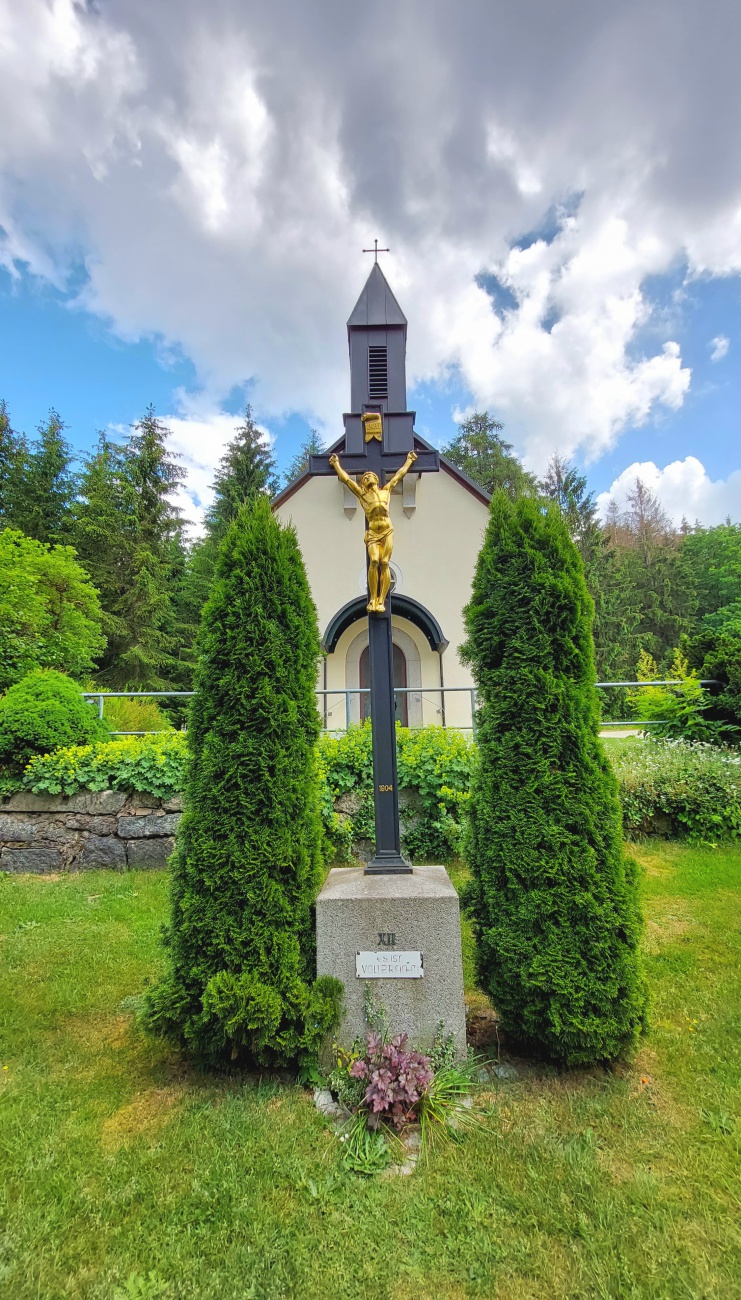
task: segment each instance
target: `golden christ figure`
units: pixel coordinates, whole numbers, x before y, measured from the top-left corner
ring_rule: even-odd
[[[340,480],[361,502],[366,518],[367,528],[364,538],[368,553],[368,583],[370,599],[367,608],[368,612],[384,612],[391,579],[389,563],[393,546],[393,530],[389,510],[390,495],[394,488],[403,478],[417,458],[416,452],[410,451],[403,466],[395,473],[385,486],[381,487],[376,472],[368,471],[361,476],[359,484],[342,469],[338,456],[333,454],[329,461]]]

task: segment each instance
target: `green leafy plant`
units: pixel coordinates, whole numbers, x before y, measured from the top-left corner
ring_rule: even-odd
[[[421,1149],[424,1156],[442,1142],[457,1138],[480,1123],[480,1117],[471,1107],[471,1095],[478,1063],[474,1057],[469,1060],[443,1064],[434,1072],[433,1077],[421,1100],[418,1112],[421,1131]]]
[[[400,819],[405,850],[416,860],[445,862],[459,853],[469,790],[471,764],[474,749],[472,740],[461,732],[434,726],[413,730],[397,726],[398,783],[402,793]],[[343,736],[324,732],[319,743],[320,766],[323,783],[323,819],[331,857],[338,861],[349,861],[354,843],[359,839],[372,838],[374,833],[372,756],[370,723],[352,727]],[[347,794],[354,795],[354,811],[336,815],[334,802]]]
[[[17,529],[0,530],[0,689],[5,689],[36,668],[50,668],[80,676],[89,671],[96,656],[105,648],[105,638],[100,631],[103,617],[97,592],[71,547],[47,544],[34,540]]]
[[[466,615],[468,638],[464,651],[479,688],[478,755],[474,768],[465,851],[472,877],[467,896],[476,937],[478,976],[513,1040],[570,1066],[614,1058],[634,1044],[645,1019],[645,988],[637,951],[641,926],[635,866],[624,854],[616,783],[600,745],[591,628],[593,606],[585,585],[581,561],[556,507],[524,498],[514,503],[500,492],[494,498]]]
[[[668,677],[677,680],[673,686],[646,686],[628,693],[629,705],[635,717],[653,723],[651,734],[663,738],[720,743],[733,739],[741,730],[737,725],[708,716],[713,707],[712,697],[700,684],[698,671],[690,669],[686,656],[677,648],[673,655]],[[643,649],[637,667],[637,681],[655,681],[659,674],[658,666],[653,658]]]
[[[52,670],[39,669],[32,672],[10,688],[0,699],[0,762],[12,774],[20,774],[31,759],[61,745],[84,742],[107,733],[95,710],[83,697],[79,687],[67,676]]]
[[[359,1113],[352,1117],[341,1136],[340,1140],[344,1147],[343,1158],[346,1167],[353,1172],[365,1176],[372,1176],[381,1172],[388,1166],[392,1158],[391,1144],[386,1133],[380,1130],[369,1130],[366,1123],[366,1115]]]
[[[166,798],[182,791],[187,750],[186,733],[170,731],[147,737],[110,740],[92,745],[62,747],[31,760],[23,774],[22,785],[31,792],[70,795],[84,789],[98,791],[110,788],[143,792]]]
[[[203,614],[195,696],[190,709],[184,810],[173,860],[168,975],[147,996],[146,1025],[207,1061],[301,1066],[316,1057],[322,1041],[338,1020],[343,986],[328,976],[316,978],[312,908],[321,880],[321,829],[316,755],[319,721],[313,692],[320,647],[315,612],[294,530],[280,526],[266,498],[258,496],[240,510],[222,542],[212,592]]]
[[[683,741],[664,741],[648,737],[614,744],[611,748],[611,762],[617,778],[625,831],[630,836],[664,835],[708,842],[741,837],[741,756],[737,751],[704,744],[693,744]]]
[[[441,1070],[455,1065],[459,1056],[455,1036],[451,1033],[446,1033],[444,1021],[440,1020],[438,1024],[430,1053],[430,1058],[433,1070],[436,1073]]]
[[[163,732],[172,730],[172,724],[153,698],[137,699],[113,696],[104,699],[103,710],[103,720],[110,731],[119,733],[132,732]]]

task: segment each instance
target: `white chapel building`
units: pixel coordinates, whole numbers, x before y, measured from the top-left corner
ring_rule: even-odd
[[[488,518],[489,495],[441,455],[440,472],[420,474],[411,470],[391,495],[391,518],[394,530],[391,605],[395,687],[404,688],[396,697],[397,719],[412,728],[431,723],[470,729],[472,722],[472,681],[469,669],[460,662],[458,650],[465,637],[462,612],[469,599],[474,568]],[[325,656],[318,683],[320,707],[327,730],[339,730],[366,717],[369,697],[358,689],[369,686],[365,527],[362,506],[335,476],[310,475],[308,469],[278,494],[272,505],[282,522],[291,521],[296,529],[319,619]],[[405,358],[407,322],[380,268],[376,262],[348,322],[351,375],[351,413],[344,417],[345,433],[327,450],[340,456],[362,450],[362,414],[371,410],[382,414],[384,450],[430,450],[430,445],[413,430],[414,413],[406,410]]]

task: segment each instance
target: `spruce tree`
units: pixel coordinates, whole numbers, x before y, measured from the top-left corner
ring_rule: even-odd
[[[182,574],[184,548],[180,512],[170,498],[186,474],[166,445],[170,432],[150,407],[134,428],[119,465],[107,452],[108,461],[98,465],[98,485],[85,526],[92,532],[94,520],[101,521],[116,501],[120,501],[120,565],[115,582],[119,589],[106,613],[110,615],[108,648],[99,673],[100,682],[118,689],[178,689],[189,676],[190,665],[180,652],[188,639],[178,625],[177,603]]]
[[[20,499],[22,492],[28,453],[28,448],[24,437],[13,429],[10,422],[10,417],[5,399],[0,399],[0,525],[5,526],[14,526],[17,519]]]
[[[256,495],[231,524],[221,548],[214,585],[203,614],[195,694],[190,713],[188,735],[190,762],[173,866],[168,977],[147,997],[148,1026],[184,1045],[206,1061],[283,1064],[312,1057],[337,1016],[339,985],[326,977],[315,981],[312,906],[321,880],[320,827],[316,750],[319,722],[314,693],[320,647],[316,616],[295,534],[274,520],[267,497]]]
[[[31,453],[26,459],[23,478],[12,517],[14,526],[18,527],[28,536],[45,543],[56,543],[69,540],[72,522],[71,509],[77,486],[75,476],[70,470],[73,459],[72,449],[63,436],[65,425],[56,411],[52,408],[45,423],[38,426],[38,437],[32,445]]]
[[[256,493],[269,493],[272,497],[278,488],[273,457],[264,435],[253,419],[251,407],[247,405],[242,423],[236,429],[216,472],[214,484],[214,500],[206,516],[207,534],[218,544],[223,538],[229,525],[236,516],[241,506]]]
[[[115,611],[132,576],[131,562],[134,539],[133,493],[127,490],[123,449],[101,432],[94,452],[86,458],[80,480],[79,494],[73,510],[72,540],[79,559],[86,569],[99,593],[104,614],[104,628],[108,636],[120,639],[126,634],[126,629]]]
[[[307,470],[310,456],[324,453],[324,447],[316,429],[312,428],[309,436],[300,446],[298,451],[289,464],[283,476],[283,485],[287,486]]]
[[[536,478],[524,469],[519,459],[513,452],[513,446],[499,436],[504,425],[485,412],[475,412],[460,424],[459,432],[449,445],[443,448],[443,455],[491,494],[501,489],[513,499],[523,495],[535,495],[537,488]]]
[[[219,545],[240,508],[256,494],[274,494],[278,487],[273,456],[263,434],[253,419],[251,407],[247,405],[242,423],[238,426],[221,459],[213,483],[214,499],[205,516],[205,535],[191,546],[183,570],[178,606],[181,622],[192,644],[196,636],[202,610],[209,594],[214,575]]]
[[[624,856],[616,782],[600,747],[591,632],[592,607],[579,557],[556,507],[525,498],[512,503],[503,492],[495,495],[466,613],[468,637],[464,653],[473,670],[479,693],[477,769],[472,783],[471,810],[466,851],[472,874],[470,900],[477,939],[479,980],[500,1014],[506,1031],[523,1045],[571,1066],[613,1058],[633,1044],[645,1017],[645,995],[638,954],[640,916],[634,865]]]

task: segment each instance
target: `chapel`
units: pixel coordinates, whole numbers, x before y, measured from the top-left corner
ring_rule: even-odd
[[[471,728],[473,679],[457,653],[465,637],[462,612],[469,599],[474,569],[488,519],[489,495],[442,455],[439,473],[421,473],[410,471],[392,493],[390,510],[393,529],[391,612],[397,720],[411,727],[432,724]],[[325,728],[333,732],[364,719],[368,710],[369,665],[364,514],[354,494],[334,476],[314,475],[307,469],[276,496],[272,506],[283,522],[291,521],[296,529],[319,619],[324,656],[317,688]],[[407,411],[406,378],[407,321],[377,261],[347,322],[350,363],[350,412],[343,417],[345,432],[327,451],[340,456],[361,450],[364,413],[380,413],[384,451],[412,447],[417,453],[434,450],[414,429],[414,412]]]

